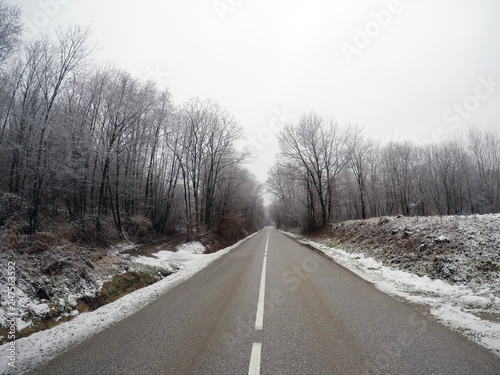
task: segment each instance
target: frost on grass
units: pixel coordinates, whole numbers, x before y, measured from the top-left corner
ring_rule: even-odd
[[[7,324],[8,313],[11,312],[9,302],[14,300],[17,317],[17,324],[18,338],[20,332],[24,335],[29,334],[39,326],[44,325],[50,320],[54,321],[75,315],[75,309],[79,298],[95,295],[100,289],[103,283],[108,280],[115,274],[124,270],[125,264],[123,258],[107,254],[100,250],[91,251],[71,244],[61,246],[54,246],[43,251],[5,252],[0,252],[0,267],[3,271],[0,275],[0,285],[3,291],[0,295],[0,342],[6,339],[5,335]],[[15,297],[6,293],[8,283],[7,266],[10,262],[15,262]]]

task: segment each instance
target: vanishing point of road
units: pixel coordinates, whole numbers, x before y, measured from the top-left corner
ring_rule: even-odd
[[[135,314],[96,335],[29,373],[34,374],[120,375],[247,374],[500,374],[500,359],[481,347],[416,311],[412,306],[388,296],[354,274],[271,228],[266,228]]]

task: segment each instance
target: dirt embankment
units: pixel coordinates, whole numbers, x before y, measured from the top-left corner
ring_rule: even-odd
[[[479,287],[485,283],[493,287],[496,295],[500,296],[500,214],[484,215],[431,217],[388,217],[349,221],[331,225],[309,237],[332,247],[338,247],[351,252],[361,252],[383,262],[384,264],[422,276],[427,275],[432,278],[438,278],[454,283],[466,283],[473,287]]]
[[[31,248],[21,251],[0,253],[0,267],[5,270],[10,261],[15,265],[15,296],[10,298],[16,301],[15,312],[18,318],[16,338],[26,337],[38,331],[50,328],[62,322],[70,320],[79,313],[92,311],[125,295],[143,287],[150,285],[169,275],[172,271],[158,267],[136,264],[130,260],[135,255],[148,255],[161,249],[174,251],[177,244],[184,242],[181,237],[161,239],[154,244],[140,246],[123,244],[106,248],[90,248],[68,242],[61,244],[49,244],[41,250]],[[0,328],[0,344],[8,340],[8,324],[6,320],[9,296],[5,293],[1,293]],[[7,284],[7,274],[3,271],[0,275],[0,284]]]

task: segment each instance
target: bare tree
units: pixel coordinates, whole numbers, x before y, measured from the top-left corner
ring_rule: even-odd
[[[53,45],[46,40],[42,53],[42,69],[37,71],[37,76],[40,86],[42,98],[42,116],[37,120],[39,129],[38,136],[38,142],[34,166],[34,174],[31,197],[32,207],[30,218],[30,227],[33,234],[37,229],[39,212],[42,201],[42,194],[50,179],[47,175],[47,151],[46,132],[53,122],[52,113],[57,98],[66,82],[75,71],[83,64],[85,59],[92,53],[86,44],[90,34],[88,29],[77,26],[73,26],[66,29],[60,29],[56,32],[58,43]]]
[[[384,148],[383,153],[384,168],[390,188],[391,200],[388,201],[389,205],[394,204],[395,211],[405,215],[409,215],[410,204],[413,200],[413,184],[415,153],[415,147],[408,141],[403,143],[390,143]]]
[[[335,121],[327,121],[313,113],[302,116],[298,125],[286,125],[278,137],[280,146],[280,155],[288,164],[300,169],[303,173],[303,179],[307,194],[308,226],[311,230],[321,225],[325,225],[332,216],[334,194],[336,179],[347,163],[349,154],[347,138],[347,132],[342,132]]]
[[[11,54],[19,44],[22,31],[21,14],[20,7],[8,5],[4,1],[0,1],[0,67]]]
[[[478,204],[485,206],[486,210],[491,211],[500,211],[500,140],[499,135],[491,131],[483,134],[480,130],[474,128],[470,128],[468,134],[468,147],[477,169],[481,187],[481,197],[483,201]]]
[[[365,141],[362,136],[360,129],[355,128],[352,133],[349,158],[349,165],[356,180],[359,197],[361,216],[362,220],[367,218],[367,209],[366,205],[367,195],[367,164],[366,159],[369,155],[369,153],[373,146],[373,142]]]
[[[268,174],[267,187],[268,192],[272,194],[273,200],[271,207],[273,220],[278,228],[298,228],[301,223],[301,218],[306,216],[304,198],[305,192],[303,188],[303,182],[298,174],[296,169],[284,164],[278,163],[272,167]]]

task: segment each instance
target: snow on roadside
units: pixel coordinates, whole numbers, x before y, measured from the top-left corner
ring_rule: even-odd
[[[27,296],[25,292],[15,285],[13,292],[15,296],[17,316],[16,317],[16,327],[19,331],[33,324],[32,317],[41,317],[50,312],[49,306],[45,303],[38,303]],[[0,325],[4,327],[8,325],[7,321],[9,317],[8,312],[9,305],[7,296],[5,292],[0,302]],[[26,317],[31,314],[31,319]]]
[[[188,243],[182,244],[176,247],[178,253],[199,254],[203,254],[205,250],[205,248],[200,242],[196,241],[193,241]]]
[[[456,330],[468,338],[489,349],[500,357],[500,323],[481,319],[470,312],[485,309],[496,314],[500,313],[500,298],[496,297],[487,285],[479,292],[473,290],[466,285],[453,285],[438,279],[432,279],[427,276],[421,277],[411,273],[385,266],[379,261],[360,253],[347,252],[338,248],[331,248],[323,244],[303,239],[296,235],[281,231],[302,243],[311,246],[325,254],[339,264],[375,285],[378,289],[390,295],[403,298],[410,302],[429,305],[431,314],[444,324]]]
[[[133,257],[131,262],[155,266],[159,266],[164,268],[173,272],[177,269],[181,269],[189,265],[191,261],[198,259],[200,255],[204,253],[205,247],[199,242],[193,241],[188,243],[183,244],[176,247],[177,251],[174,252],[170,251],[162,251],[152,254],[153,257],[141,256]]]
[[[66,351],[66,350],[131,315],[155,300],[172,288],[189,278],[207,266],[215,260],[226,254],[259,232],[257,232],[231,246],[212,254],[202,254],[204,249],[200,242],[193,242],[179,246],[177,252],[164,251],[154,254],[155,258],[142,257],[135,257],[134,262],[165,267],[166,264],[175,265],[178,271],[156,283],[126,295],[114,302],[103,306],[92,312],[80,314],[70,321],[61,324],[51,329],[35,333],[31,335],[0,346],[0,374],[22,374]],[[11,346],[15,345],[16,357],[14,372],[8,364],[9,360],[6,354]]]

